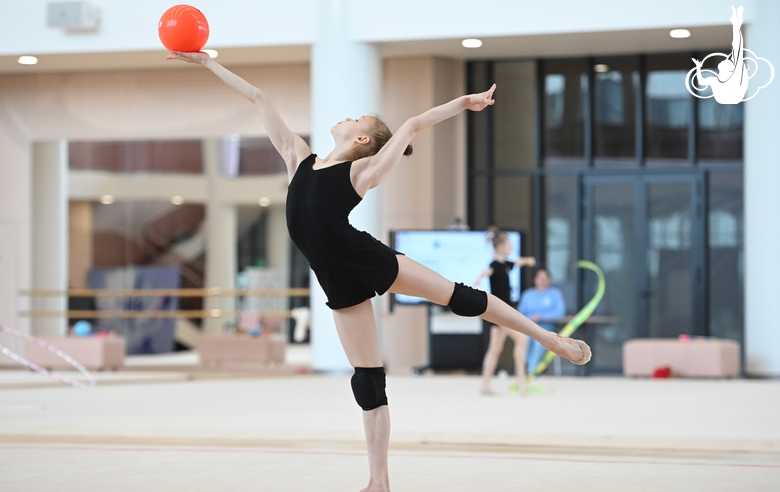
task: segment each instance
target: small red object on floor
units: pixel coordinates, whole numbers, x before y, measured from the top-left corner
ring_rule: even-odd
[[[663,366],[665,367],[660,367],[656,369],[653,373],[652,377],[655,378],[669,378],[672,376],[672,372],[671,367],[667,366]]]

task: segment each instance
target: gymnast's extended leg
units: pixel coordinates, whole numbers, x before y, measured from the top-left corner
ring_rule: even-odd
[[[463,315],[476,315],[498,326],[503,326],[531,337],[538,341],[544,348],[577,364],[585,364],[590,358],[590,348],[583,342],[569,338],[561,338],[555,333],[547,331],[493,295],[487,293],[487,307],[467,306]],[[437,304],[450,305],[455,296],[455,284],[432,270],[402,255],[397,255],[399,270],[397,278],[389,290],[394,293],[403,294],[426,298]],[[484,309],[483,313],[475,312]]]
[[[358,305],[332,311],[340,340],[350,364],[357,369],[352,381],[352,387],[359,405],[364,409],[363,417],[370,473],[369,485],[360,492],[380,492],[389,490],[388,461],[388,453],[390,429],[390,420],[389,411],[384,394],[384,376],[375,319],[371,301],[367,300]],[[380,392],[378,399],[374,391]]]

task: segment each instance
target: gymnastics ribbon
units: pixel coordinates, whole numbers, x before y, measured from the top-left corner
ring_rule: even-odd
[[[598,277],[598,282],[597,291],[593,297],[564,327],[560,332],[558,336],[565,337],[570,337],[592,314],[604,296],[605,290],[605,278],[603,272],[596,264],[589,261],[581,260],[576,263],[578,267],[594,271]],[[554,359],[555,355],[552,351],[547,351],[538,364],[533,372],[527,376],[527,380],[529,381],[537,377],[543,373]]]
[[[35,344],[59,357],[71,365],[85,376],[88,381],[79,381],[55,373],[32,362],[20,356],[1,344],[0,345],[0,352],[22,365],[34,371],[47,376],[57,381],[77,387],[82,388],[94,387],[96,383],[95,379],[91,374],[84,366],[74,359],[50,344],[41,340],[14,329],[4,327],[0,325],[0,332],[4,332]]]

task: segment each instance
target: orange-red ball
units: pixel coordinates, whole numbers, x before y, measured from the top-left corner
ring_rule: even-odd
[[[169,8],[162,16],[158,25],[158,33],[163,45],[170,51],[195,52],[200,51],[205,45],[209,36],[209,28],[207,20],[203,13],[196,8],[185,4],[180,4]]]

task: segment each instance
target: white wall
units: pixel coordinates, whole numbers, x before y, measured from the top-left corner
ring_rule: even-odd
[[[442,0],[430,1],[408,0],[352,0],[351,36],[358,40],[373,42],[401,41],[413,39],[454,39],[466,37],[517,36],[544,34],[637,30],[676,27],[690,27],[727,24],[732,0],[655,0],[651,1],[601,0],[589,1],[571,0],[517,1],[511,0],[481,4],[468,0]],[[753,0],[737,2],[745,7],[744,22],[751,23],[754,14]]]
[[[774,83],[760,92],[756,98],[745,103],[745,162],[744,183],[745,209],[745,368],[750,375],[780,377],[780,330],[777,325],[777,308],[780,301],[780,219],[780,157],[778,157],[777,144],[780,133],[780,83],[776,74]],[[746,34],[746,47],[773,63],[775,71],[780,70],[780,3],[775,0],[759,0],[756,13],[762,21],[749,28]]]

